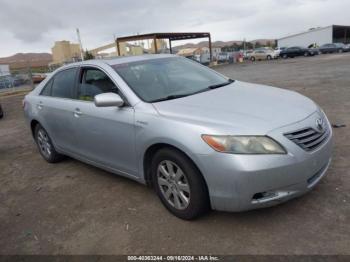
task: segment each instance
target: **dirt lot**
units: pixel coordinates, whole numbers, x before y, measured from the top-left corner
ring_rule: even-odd
[[[21,105],[22,96],[0,97],[0,101],[5,111],[5,118],[0,121],[0,254],[170,254],[285,254],[350,254],[350,117],[350,54],[342,54],[253,63],[217,67],[217,70],[235,79],[277,86],[297,91],[308,96],[317,102],[326,111],[332,123],[344,123],[348,127],[334,129],[335,143],[334,158],[328,174],[312,192],[300,198],[276,207],[242,213],[213,212],[198,220],[190,222],[180,220],[168,213],[152,191],[144,186],[77,161],[70,159],[58,164],[48,164],[40,156],[32,140],[29,130],[25,125]]]

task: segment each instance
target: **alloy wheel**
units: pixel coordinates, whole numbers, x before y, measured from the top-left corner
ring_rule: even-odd
[[[50,140],[48,136],[48,135],[45,130],[41,129],[40,128],[37,134],[37,139],[39,147],[40,150],[43,155],[47,158],[49,158],[52,152],[52,148]]]
[[[179,210],[183,210],[187,208],[190,202],[190,187],[187,178],[185,174],[179,166],[173,162],[169,160],[165,160],[160,162],[157,169],[157,179],[160,190],[163,196],[168,203],[175,208]]]

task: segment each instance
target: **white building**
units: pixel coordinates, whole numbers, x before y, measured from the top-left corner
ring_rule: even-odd
[[[278,39],[278,47],[283,47],[300,46],[307,47],[312,44],[316,43],[319,47],[320,46],[327,43],[350,43],[350,26],[330,25],[330,26],[311,29],[305,32],[297,34],[291,35]]]
[[[9,65],[5,64],[0,64],[0,77],[2,76],[6,76],[10,75],[10,70]]]
[[[213,58],[217,58],[216,59],[218,58],[220,53],[221,53],[221,47],[212,47],[212,54]]]

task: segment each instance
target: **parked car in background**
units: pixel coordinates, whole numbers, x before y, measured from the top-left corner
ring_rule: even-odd
[[[343,43],[335,43],[335,44],[339,49],[340,52],[349,52],[350,50],[349,45],[347,45]]]
[[[107,60],[90,60],[61,67],[24,98],[24,110],[27,121],[42,157],[50,163],[61,161],[64,154],[134,180],[152,186],[166,208],[175,215],[184,219],[192,219],[211,209],[226,211],[240,211],[271,206],[302,195],[315,187],[325,174],[330,164],[332,153],[332,128],[325,114],[316,103],[298,93],[278,88],[232,80],[207,67],[182,57],[161,54],[155,55],[124,57]]]
[[[27,80],[21,75],[11,76],[13,75],[7,75],[9,76],[4,76],[0,77],[0,89],[3,88],[9,88],[19,86],[25,84]]]
[[[32,78],[33,83],[39,83],[43,81],[46,77],[46,74],[42,73],[33,73]]]
[[[341,43],[329,43],[331,44],[326,44],[322,45],[319,49],[322,54],[331,53],[340,53],[349,51],[345,44]]]
[[[249,60],[251,56],[251,54],[255,51],[253,50],[246,50],[244,51],[243,52],[243,57],[245,60]]]
[[[194,55],[194,60],[204,65],[209,65],[210,63],[210,54],[204,53],[202,54]]]
[[[313,56],[317,54],[317,51],[312,49],[296,46],[292,47],[290,47],[285,49],[280,52],[280,57],[285,58],[293,58],[299,56]]]
[[[269,60],[277,58],[276,53],[271,49],[261,49],[257,50],[254,50],[250,55],[250,59],[251,61],[262,60]]]
[[[280,55],[280,52],[286,49],[286,47],[276,47],[274,50],[276,58],[277,57],[281,56]]]
[[[1,76],[0,79],[0,89],[8,88],[13,87],[13,80],[12,76]]]
[[[315,52],[313,53],[316,55],[321,54],[319,50],[319,45],[318,47],[317,43],[312,43],[314,44],[310,44],[307,48]]]
[[[219,54],[217,58],[217,60],[219,63],[223,63],[228,61],[229,59],[229,54],[226,52],[223,52],[219,53]]]

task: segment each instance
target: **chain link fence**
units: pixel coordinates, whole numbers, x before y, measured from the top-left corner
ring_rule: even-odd
[[[32,68],[27,67],[29,68],[12,70],[9,72],[2,72],[0,75],[0,94],[2,93],[22,91],[28,91],[32,90],[35,86],[35,85],[41,81],[46,77],[45,74],[33,73],[31,69]]]

